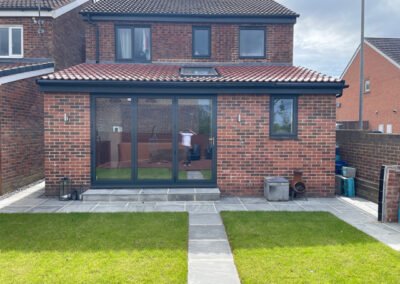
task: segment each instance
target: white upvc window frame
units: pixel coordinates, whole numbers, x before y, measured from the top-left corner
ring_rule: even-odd
[[[19,25],[0,25],[0,28],[8,28],[8,39],[9,43],[8,48],[8,55],[0,55],[0,58],[23,58],[24,56],[24,37],[23,26]],[[13,54],[12,51],[12,30],[14,30],[16,29],[21,31],[21,54]]]

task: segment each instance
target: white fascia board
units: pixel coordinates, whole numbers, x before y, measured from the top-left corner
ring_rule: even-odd
[[[0,77],[0,85],[21,80],[44,75],[55,72],[54,71],[54,67],[50,67],[52,68],[48,68],[37,70],[31,71],[14,74],[2,77]]]
[[[76,0],[66,5],[52,11],[41,11],[40,13],[41,17],[44,17],[57,18],[70,11],[91,0]],[[40,12],[36,11],[13,10],[6,11],[8,10],[2,10],[4,11],[0,11],[0,17],[38,17]]]
[[[51,17],[56,18],[78,7],[89,1],[90,0],[75,0],[75,1],[68,4],[57,9],[52,11],[53,16]]]

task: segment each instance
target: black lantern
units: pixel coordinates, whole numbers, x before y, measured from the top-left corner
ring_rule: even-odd
[[[62,177],[59,184],[59,200],[64,201],[70,200],[71,198],[71,180],[67,177]]]

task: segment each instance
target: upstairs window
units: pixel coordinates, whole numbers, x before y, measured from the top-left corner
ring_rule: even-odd
[[[207,58],[211,56],[211,31],[210,27],[193,27],[192,38],[192,49],[193,57],[198,58]]]
[[[293,96],[284,96],[280,97],[274,96],[271,98],[270,113],[270,136],[274,138],[293,138],[297,137],[297,98]]]
[[[242,27],[240,29],[239,42],[240,40],[239,46],[240,58],[265,58],[265,28],[259,27],[261,28],[253,27]]]
[[[0,58],[23,58],[23,27],[0,27]]]
[[[119,61],[144,62],[151,62],[151,36],[150,27],[116,27],[116,59]]]

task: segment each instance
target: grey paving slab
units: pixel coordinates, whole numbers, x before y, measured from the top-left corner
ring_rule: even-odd
[[[145,195],[162,194],[167,194],[169,190],[167,189],[143,189],[142,194]]]
[[[241,202],[239,198],[237,197],[223,197],[221,198],[220,199],[220,200],[215,201],[215,204],[241,204]]]
[[[207,214],[189,214],[189,225],[223,225],[222,220],[219,214],[209,214],[205,213]]]
[[[244,204],[244,205],[248,211],[277,211],[277,209],[273,206],[269,204],[265,203],[247,203],[249,204]]]
[[[189,241],[189,259],[194,260],[229,260],[233,261],[233,257],[231,252],[229,242],[226,240],[218,241],[210,240],[205,241]]]
[[[44,206],[64,206],[66,205],[68,201],[61,201],[57,198],[51,198],[47,199],[42,203],[39,205]]]
[[[96,205],[96,203],[82,203],[80,204],[75,204],[67,205],[63,207],[59,210],[57,212],[61,213],[65,213],[84,212],[91,212],[91,211]]]
[[[199,171],[187,171],[187,179],[190,180],[204,180],[204,178],[203,174]]]
[[[226,240],[227,238],[224,227],[223,225],[191,225],[193,226],[189,226],[189,240]]]
[[[220,194],[220,190],[217,188],[195,188],[195,192],[198,193],[204,194],[208,193],[213,194]]]
[[[127,204],[123,205],[114,205],[110,204],[112,205],[98,205],[93,208],[91,212],[100,212],[104,213],[123,212],[129,212]]]
[[[144,193],[140,195],[139,196],[139,201],[168,201],[168,194],[166,193],[153,193],[147,192],[149,193]]]
[[[212,261],[208,260],[204,261],[197,261],[189,261],[189,266],[188,283],[191,284],[239,284],[240,282],[238,274],[235,266],[233,261]]]
[[[43,198],[26,198],[24,199],[23,199],[13,203],[12,204],[13,207],[26,206],[36,206],[41,204],[47,201],[47,199]]]
[[[259,203],[263,204],[267,204],[269,203],[265,198],[261,197],[241,197],[240,199],[243,204],[259,204]]]
[[[32,208],[27,212],[32,213],[52,213],[57,211],[61,209],[64,206],[37,206]]]
[[[217,213],[216,209],[214,205],[187,205],[187,211],[191,213]]]
[[[247,211],[246,207],[242,204],[215,204],[217,211],[221,212],[222,211]]]
[[[183,204],[179,205],[175,204],[176,205],[173,204],[169,205],[156,205],[154,209],[158,212],[184,212],[185,210],[185,205]]]
[[[278,211],[304,211],[304,208],[298,205],[293,203],[294,204],[287,204],[275,203],[271,203],[274,208]]]
[[[32,207],[30,206],[8,206],[1,209],[0,208],[0,213],[21,213],[29,211]]]

